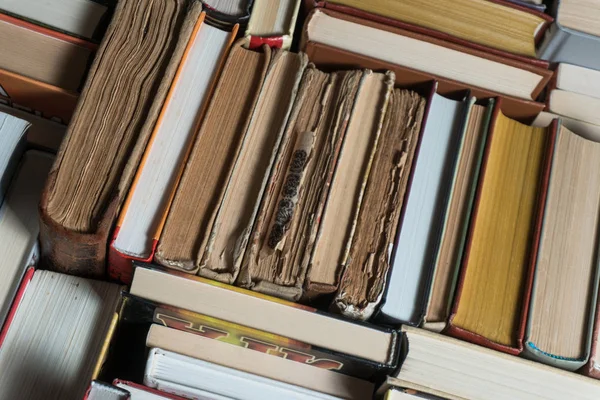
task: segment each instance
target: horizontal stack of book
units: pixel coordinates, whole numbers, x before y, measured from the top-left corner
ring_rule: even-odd
[[[591,1],[483,0],[253,0],[48,0],[0,0],[0,107],[0,325],[0,399],[421,399],[596,399],[600,394],[599,226],[600,222],[600,51],[600,7]]]

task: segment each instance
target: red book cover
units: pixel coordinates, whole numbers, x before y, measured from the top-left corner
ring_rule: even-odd
[[[549,136],[543,164],[543,169],[537,201],[537,208],[534,225],[533,236],[530,251],[530,258],[524,284],[518,328],[516,335],[517,346],[513,347],[500,344],[492,341],[485,337],[461,328],[452,323],[461,298],[466,271],[465,267],[470,254],[474,224],[471,222],[470,230],[463,259],[463,264],[457,285],[456,294],[448,325],[445,333],[464,340],[510,354],[519,355],[523,349],[523,340],[526,327],[536,262],[546,200],[551,168],[557,129],[556,119],[549,128]],[[478,185],[474,208],[471,220],[475,221],[478,213],[483,184],[489,156],[490,148],[494,131],[495,122],[501,110],[502,99],[498,99],[490,124],[490,131],[482,164],[480,176],[482,177]]]
[[[26,290],[29,283],[33,277],[36,268],[30,267],[25,273],[14,299],[9,312],[0,332],[0,349],[12,322],[15,316],[17,310],[21,302]]]
[[[439,31],[429,28],[416,25],[355,8],[333,3],[327,1],[311,0],[304,0],[305,10],[307,12],[317,7],[341,12],[350,15],[359,17],[368,20],[426,35],[469,47],[478,50],[502,57],[512,59],[545,68],[548,68],[549,63],[547,61],[512,53],[470,41]],[[552,17],[540,11],[534,10],[527,7],[503,0],[488,0],[488,1],[535,15],[547,21],[538,31],[535,38],[536,44],[540,42],[553,21]]]

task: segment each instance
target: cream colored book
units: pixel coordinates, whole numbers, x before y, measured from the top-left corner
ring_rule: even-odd
[[[146,342],[147,347],[162,349],[238,370],[318,392],[337,397],[357,400],[367,398],[373,393],[374,388],[372,383],[348,376],[335,371],[305,364],[224,342],[218,341],[192,333],[177,330],[160,325],[154,324],[150,328]]]
[[[491,398],[501,400],[588,400],[597,399],[600,395],[600,382],[575,373],[568,372],[542,364],[513,356],[421,329],[403,326],[402,330],[405,334],[408,345],[408,353],[398,373],[393,377],[387,379],[386,385],[412,388],[452,400],[490,400]]]

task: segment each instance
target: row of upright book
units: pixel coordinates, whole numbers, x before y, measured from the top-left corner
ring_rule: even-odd
[[[0,38],[0,47],[0,139],[0,268],[6,278],[0,286],[0,398],[121,399],[324,399],[413,398],[478,399],[592,399],[600,395],[600,365],[598,295],[598,228],[600,208],[600,79],[597,28],[600,8],[592,2],[475,0],[286,1],[182,0],[59,1],[41,5],[33,1],[0,0]]]

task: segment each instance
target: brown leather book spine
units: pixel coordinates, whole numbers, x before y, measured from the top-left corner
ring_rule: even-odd
[[[147,114],[146,120],[123,166],[120,181],[107,202],[96,223],[96,229],[92,232],[79,232],[68,229],[54,221],[47,211],[49,196],[54,187],[58,169],[61,165],[67,143],[73,133],[69,130],[54,164],[41,197],[39,210],[40,222],[41,264],[50,269],[60,272],[87,277],[104,278],[106,274],[106,259],[110,232],[134,176],[147,142],[154,126],[190,36],[193,27],[201,12],[201,4],[193,2],[189,4],[184,13],[180,14],[169,29],[174,29],[173,40],[169,43],[170,57],[163,58],[164,72],[157,88],[148,100],[151,105]],[[101,45],[96,58],[90,70],[89,76],[93,75],[97,69],[102,68],[104,61],[101,56],[108,43],[104,41]],[[123,23],[116,16],[127,2],[120,2],[105,37],[110,37],[118,22]],[[76,108],[73,120],[77,119],[88,94],[89,81],[82,92],[81,100]]]

